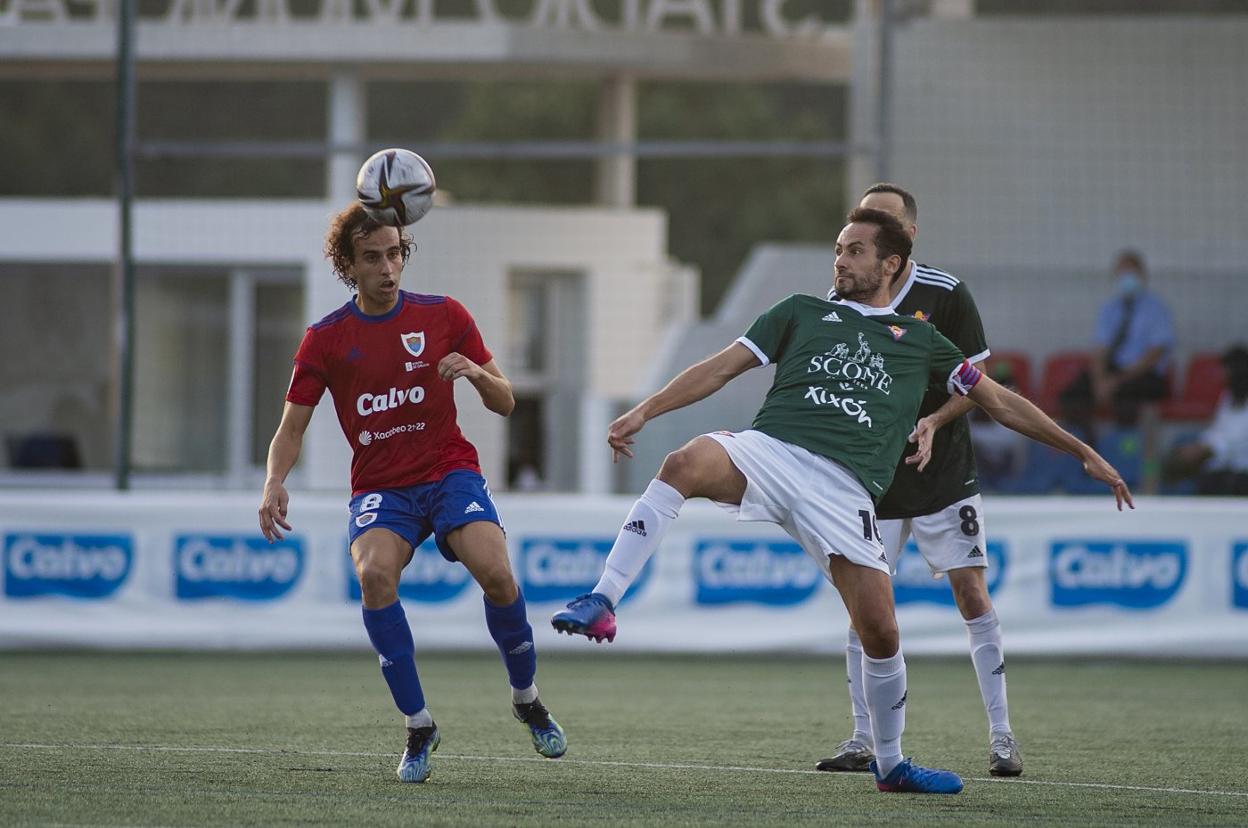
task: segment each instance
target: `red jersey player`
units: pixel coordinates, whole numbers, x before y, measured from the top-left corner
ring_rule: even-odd
[[[295,357],[295,367],[280,424],[270,446],[259,520],[264,535],[272,542],[291,529],[286,520],[289,497],[283,483],[298,457],[304,432],[325,389],[330,391],[341,427],[353,449],[349,530],[350,550],[361,588],[364,624],[397,707],[405,715],[409,738],[397,772],[404,782],[424,782],[430,774],[429,759],[441,737],[426,706],[415,665],[413,639],[397,593],[400,575],[416,548],[432,534],[443,557],[463,564],[483,590],[487,626],[501,652],[511,684],[514,716],[528,726],[536,750],[553,759],[567,751],[565,734],[540,701],[535,683],[536,653],[524,601],[511,570],[501,522],[478,463],[477,453],[458,428],[452,383],[462,377],[473,385],[487,409],[506,417],[515,406],[510,383],[495,363],[468,311],[453,298],[400,291],[400,279],[414,246],[402,229],[378,224],[355,202],[331,220],[325,250],[339,279],[356,292],[351,301],[308,328]]]

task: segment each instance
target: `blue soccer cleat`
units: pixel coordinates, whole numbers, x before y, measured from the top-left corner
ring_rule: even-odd
[[[530,703],[513,704],[513,715],[528,727],[536,751],[544,757],[553,759],[561,757],[567,751],[567,741],[564,731],[540,701],[536,699]]]
[[[950,771],[924,768],[912,764],[911,759],[905,759],[884,778],[879,777],[878,767],[875,761],[870,762],[870,769],[875,776],[878,790],[886,792],[956,794],[963,790],[963,781],[957,774]]]
[[[550,621],[556,631],[583,635],[600,643],[604,640],[612,642],[616,634],[616,627],[614,609],[610,601],[600,593],[592,592],[579,596],[568,604],[566,609],[555,614]]]
[[[407,745],[397,770],[398,777],[402,782],[415,783],[424,783],[431,774],[430,756],[437,748],[440,742],[440,732],[434,723],[430,726],[418,728],[408,728]]]

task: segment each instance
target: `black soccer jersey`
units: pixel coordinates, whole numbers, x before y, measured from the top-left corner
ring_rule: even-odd
[[[931,461],[922,473],[900,460],[890,488],[876,506],[879,519],[898,519],[932,514],[949,505],[979,492],[976,467],[967,418],[963,416],[941,428],[934,436]],[[921,264],[912,263],[908,278],[893,304],[898,315],[915,317],[931,323],[974,364],[990,355],[978,309],[966,285],[947,273]],[[950,398],[946,388],[929,386],[920,408],[919,418],[932,414]],[[915,445],[907,442],[906,456],[914,452]]]

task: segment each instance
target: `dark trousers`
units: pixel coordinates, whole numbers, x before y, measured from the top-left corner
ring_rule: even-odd
[[[1136,424],[1142,404],[1165,399],[1169,393],[1168,381],[1159,374],[1150,372],[1119,384],[1114,391],[1111,404],[1114,420],[1121,426],[1131,426]],[[1085,370],[1061,393],[1060,400],[1063,416],[1072,424],[1081,427],[1090,434],[1092,430],[1095,405],[1091,373]]]
[[[1204,472],[1197,476],[1197,493],[1201,495],[1228,496],[1243,496],[1248,495],[1248,473],[1225,470]]]

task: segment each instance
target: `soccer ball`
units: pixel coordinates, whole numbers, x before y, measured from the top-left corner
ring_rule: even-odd
[[[357,174],[356,187],[358,199],[370,217],[381,224],[399,227],[410,225],[422,218],[432,207],[436,183],[432,169],[422,157],[407,149],[392,148],[377,152],[365,161]]]

